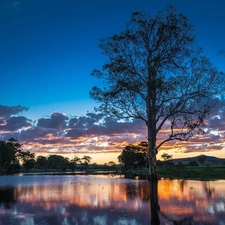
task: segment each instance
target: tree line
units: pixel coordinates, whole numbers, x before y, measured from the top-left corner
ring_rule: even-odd
[[[0,141],[0,174],[6,173],[12,173],[17,172],[23,170],[28,171],[32,169],[40,170],[45,171],[51,170],[60,171],[64,171],[68,170],[74,171],[78,168],[82,170],[87,170],[92,159],[89,155],[85,155],[81,158],[75,156],[71,159],[58,155],[53,154],[46,157],[41,155],[36,156],[35,153],[28,151],[24,151],[21,145],[17,139],[11,138],[7,141]],[[118,157],[118,161],[122,166],[124,170],[129,170],[137,168],[148,168],[148,152],[147,154],[148,142],[141,142],[140,144],[134,145],[128,145],[123,148],[120,155]],[[116,163],[112,161],[108,162],[103,165],[104,169],[115,169]]]
[[[17,139],[11,138],[7,141],[0,141],[0,174],[7,173],[5,174],[17,172],[22,171],[30,171],[31,169],[45,171],[67,171],[65,170],[75,171],[75,169],[86,170],[89,168],[92,159],[89,155],[85,155],[81,158],[75,156],[71,159],[64,157],[60,155],[53,154],[46,157],[41,155],[36,156],[35,153],[31,153],[30,151],[24,151],[21,145]],[[121,153],[118,157],[118,161],[122,167],[123,171],[128,171],[133,169],[142,168],[149,168],[148,159],[148,142],[141,142],[138,144],[130,144],[126,146],[122,149]],[[110,170],[116,168],[116,162],[111,161],[102,165],[102,169]],[[93,163],[93,167],[100,168],[100,165],[94,164]]]
[[[32,169],[43,170],[45,171],[50,170],[65,171],[68,169],[74,171],[79,163],[81,169],[87,169],[92,159],[90,156],[84,155],[81,159],[77,156],[70,160],[69,158],[58,155],[50,155],[46,157],[40,155],[36,157],[35,153],[31,153],[30,151],[23,151],[22,146],[17,139],[11,138],[7,141],[0,141],[0,174],[8,173],[12,173],[20,171],[22,169],[28,171]]]
[[[11,138],[7,141],[0,141],[0,174],[7,174],[21,171],[29,171],[33,169],[37,171],[60,171],[64,172],[68,170],[73,171],[77,169],[86,171],[90,168],[90,164],[92,159],[89,155],[85,155],[81,158],[75,155],[72,159],[59,155],[53,154],[46,157],[41,155],[37,156],[29,151],[23,151],[22,146],[15,138]],[[148,142],[143,141],[137,144],[129,144],[123,148],[120,154],[117,158],[121,169],[126,172],[137,169],[148,169],[149,167]],[[102,165],[92,164],[92,168],[98,169],[109,170],[114,170],[118,168],[115,162],[111,161]],[[165,152],[160,156],[164,161],[157,160],[157,165],[165,165],[170,166],[175,164],[172,161],[172,156]],[[206,155],[200,155],[198,160],[200,164],[204,163],[206,159]],[[190,162],[189,165],[192,166],[196,166],[198,162]]]

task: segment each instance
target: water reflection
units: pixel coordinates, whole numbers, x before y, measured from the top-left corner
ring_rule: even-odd
[[[18,193],[14,187],[1,187],[0,185],[0,206],[3,205],[5,209],[10,209],[17,201],[18,197]]]
[[[118,177],[109,177],[104,175],[94,176],[77,175],[75,176],[47,176],[16,176],[0,177],[0,225],[29,225],[27,224],[43,225],[118,225],[173,224],[213,224],[225,224],[225,181],[203,182],[198,181],[168,180],[162,180],[149,184],[148,180],[137,180],[125,179]]]

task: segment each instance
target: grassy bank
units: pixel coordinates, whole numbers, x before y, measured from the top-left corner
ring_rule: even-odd
[[[187,166],[179,165],[181,166],[161,167],[157,169],[158,175],[160,178],[179,179],[190,179],[205,180],[224,179],[225,179],[225,167],[210,167],[212,166],[204,167],[185,167]],[[133,174],[136,175],[144,176],[148,174],[148,170],[134,170],[130,172]]]
[[[159,178],[180,179],[189,179],[204,180],[208,180],[225,179],[225,168],[224,166],[218,167],[209,166],[197,167],[191,167],[183,165],[175,165],[177,166],[158,167],[157,170],[158,176]],[[148,170],[146,169],[137,169],[126,172],[118,170],[110,170],[98,169],[78,170],[72,171],[68,170],[64,172],[56,170],[39,170],[35,169],[37,170],[30,170],[29,172],[21,170],[17,172],[24,173],[47,173],[52,172],[55,174],[60,173],[64,174],[65,172],[69,174],[122,174],[120,175],[125,174],[125,177],[129,178],[133,178],[137,176],[138,176],[143,179],[147,179],[148,175]]]

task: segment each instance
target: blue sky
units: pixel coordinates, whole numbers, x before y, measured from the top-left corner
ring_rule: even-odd
[[[0,96],[0,104],[9,110],[14,106],[20,105],[30,108],[26,111],[21,111],[16,116],[23,116],[30,120],[26,123],[36,126],[41,119],[50,119],[54,111],[62,120],[64,114],[69,118],[85,116],[87,112],[93,112],[93,108],[96,104],[89,96],[89,92],[93,86],[97,85],[99,81],[90,76],[92,70],[100,67],[106,60],[97,46],[99,37],[109,36],[124,30],[132,12],[142,10],[154,13],[164,9],[169,4],[173,4],[179,12],[186,15],[194,26],[198,44],[203,47],[205,53],[219,69],[225,71],[225,24],[225,0],[162,0],[158,1],[152,0],[39,0],[0,0],[0,77],[1,81]],[[18,127],[18,131],[8,129],[7,137],[14,132],[20,141],[19,134],[26,126]],[[27,144],[24,136],[20,140]],[[8,114],[9,119],[14,114]]]

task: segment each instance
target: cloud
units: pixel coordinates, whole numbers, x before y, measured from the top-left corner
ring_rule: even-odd
[[[224,146],[223,144],[217,144],[211,145],[207,143],[203,143],[205,144],[194,144],[196,145],[190,144],[184,147],[183,152],[183,153],[198,152],[198,153],[203,152],[216,151],[221,150],[225,147]]]
[[[84,116],[78,117],[69,117],[63,113],[55,112],[51,114],[48,118],[40,118],[35,125],[31,120],[23,116],[15,116],[29,108],[17,105],[19,106],[0,106],[0,127],[1,139],[6,140],[13,137],[20,141],[23,145],[24,149],[37,153],[61,154],[80,153],[86,154],[100,152],[119,152],[127,145],[146,141],[147,133],[146,125],[143,121],[135,119],[133,120],[117,120],[101,113],[88,113]],[[204,135],[196,135],[187,142],[172,141],[164,144],[160,150],[173,150],[179,152],[200,152],[217,150],[221,150],[225,141],[225,101],[219,100],[218,104],[214,107],[212,112],[206,119],[208,129]],[[168,122],[159,133],[158,141],[160,141],[168,135],[170,125]]]
[[[21,131],[15,130],[20,126],[15,126],[14,132],[2,134],[2,139],[7,140],[12,137],[13,137],[20,141],[23,145],[24,149],[38,153],[56,153],[60,154],[79,153],[113,152],[118,152],[122,150],[122,148],[131,143],[134,143],[146,140],[146,129],[144,123],[139,120],[118,121],[117,119],[106,116],[104,114],[88,113],[85,116],[79,117],[68,118],[68,116],[61,113],[55,112],[48,118],[43,118],[39,119],[36,125],[34,124],[28,128],[20,130]]]
[[[104,114],[87,113],[87,114],[88,115],[77,118],[75,117],[76,118],[71,118],[69,122],[68,128],[77,129],[85,129],[92,126],[97,123],[98,123],[104,118]]]
[[[0,123],[0,131],[16,131],[20,129],[30,127],[32,125],[32,121],[23,116],[18,116],[20,117],[11,117],[8,119],[3,122],[5,123]]]
[[[146,129],[144,123],[140,120],[122,121],[122,122],[117,120],[117,119],[105,116],[102,114],[97,114],[91,113],[93,114],[88,114],[85,117],[73,118],[69,121],[68,130],[66,135],[67,137],[76,138],[82,136],[97,135],[95,136],[102,135],[115,135],[123,133],[141,133],[146,132]]]
[[[207,121],[207,125],[208,129],[213,130],[217,130],[221,131],[225,129],[225,101],[223,100],[219,100],[219,101],[216,105],[212,110],[211,114],[208,116]]]
[[[17,131],[21,129],[28,128],[31,126],[32,126],[32,121],[27,118],[23,116],[14,116],[28,110],[28,108],[20,105],[14,106],[6,106],[0,105],[0,133],[4,133],[13,132]]]
[[[58,129],[63,129],[67,127],[66,122],[68,119],[68,117],[64,114],[55,112],[53,113],[52,114],[50,118],[42,118],[38,120],[37,127],[47,128]]]
[[[39,142],[45,138],[50,132],[48,129],[44,129],[37,127],[30,127],[32,128],[25,130],[21,130],[23,131],[14,134],[14,137],[24,143],[34,142]]]
[[[22,111],[26,111],[30,108],[19,105],[15,106],[6,106],[0,105],[0,119],[7,119],[11,117],[13,115],[14,115],[24,112]]]

